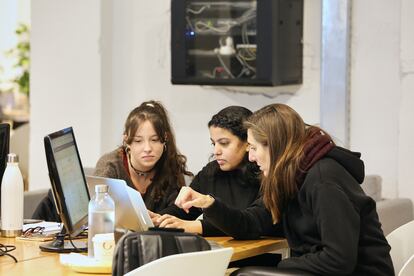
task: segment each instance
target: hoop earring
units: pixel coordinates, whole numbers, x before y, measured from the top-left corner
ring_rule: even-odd
[[[129,145],[127,145],[124,141],[123,147],[125,152],[129,153],[130,152],[130,148]]]

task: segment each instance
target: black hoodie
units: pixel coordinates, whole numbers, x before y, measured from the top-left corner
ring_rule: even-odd
[[[283,213],[282,219],[283,231],[291,249],[291,257],[283,260],[279,263],[279,268],[289,268],[302,270],[317,275],[394,275],[393,265],[389,254],[390,248],[383,234],[376,210],[375,201],[364,193],[360,185],[364,178],[364,165],[357,154],[341,148],[335,147],[309,169],[296,197],[290,201]],[[269,228],[270,214],[258,205],[252,208],[239,212],[227,207],[218,198],[212,206],[204,210],[204,214],[210,217],[215,224],[228,234],[240,238],[250,237],[249,231],[257,232],[257,226],[265,235]],[[228,222],[231,217],[235,219],[232,223],[235,227],[231,227]],[[245,226],[243,230],[239,228]]]

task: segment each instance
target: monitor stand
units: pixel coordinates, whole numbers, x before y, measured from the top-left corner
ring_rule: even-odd
[[[66,232],[64,227],[63,227],[61,232],[57,234],[54,240],[50,242],[39,245],[39,247],[42,251],[60,253],[81,252],[87,252],[87,243],[86,241],[76,240],[72,240],[72,243],[69,241],[64,239],[66,235],[65,232]],[[73,243],[75,247],[71,244]]]

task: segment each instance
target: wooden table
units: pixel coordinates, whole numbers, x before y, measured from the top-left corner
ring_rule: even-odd
[[[17,241],[11,238],[0,238],[0,243],[10,245],[16,245],[16,250],[9,252],[19,261],[16,264],[13,259],[7,256],[0,257],[0,276],[7,275],[42,275],[46,274],[51,275],[83,275],[85,276],[98,274],[93,274],[77,273],[67,267],[60,264],[59,258],[59,254],[40,251],[39,246],[40,242],[30,241]],[[288,247],[286,240],[275,238],[264,238],[257,240],[235,240],[230,237],[213,237],[208,239],[216,242],[225,247],[233,247],[234,252],[230,261],[234,261],[278,250],[286,250]]]
[[[41,242],[16,240],[13,238],[6,238],[0,237],[0,243],[7,245],[15,245],[16,247],[15,251],[8,252],[12,255],[19,261],[16,264],[13,259],[7,256],[0,257],[0,276],[19,275],[29,275],[33,276],[38,275],[76,275],[95,276],[98,274],[93,274],[77,273],[67,267],[60,264],[59,254],[55,253],[43,252],[38,248]]]
[[[231,237],[208,237],[207,240],[211,240],[216,242],[220,245],[224,247],[233,247],[234,251],[232,256],[231,261],[236,261],[242,259],[259,255],[275,251],[280,251],[282,258],[289,256],[289,248],[286,240],[280,238],[268,237],[257,240],[235,240]]]

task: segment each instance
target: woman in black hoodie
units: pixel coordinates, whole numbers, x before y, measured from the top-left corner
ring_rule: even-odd
[[[389,254],[390,248],[383,234],[376,210],[375,202],[363,192],[360,186],[364,178],[364,163],[359,159],[360,154],[335,146],[328,134],[316,127],[306,125],[298,114],[286,104],[271,104],[257,111],[248,119],[247,123],[250,161],[256,162],[262,172],[261,189],[263,193],[264,206],[268,211],[268,222],[281,227],[291,249],[291,257],[281,261],[277,269],[297,270],[299,274],[326,275],[394,275],[393,265]],[[218,199],[185,188],[180,191],[176,204],[186,210],[192,206],[203,208],[206,217],[221,230],[230,235],[237,232],[237,236],[241,237],[258,227],[265,230],[269,225],[259,226],[251,215],[252,209],[240,211],[232,209]],[[234,275],[277,275],[277,270],[254,268],[241,268]],[[254,211],[265,216],[266,210],[257,206]]]

